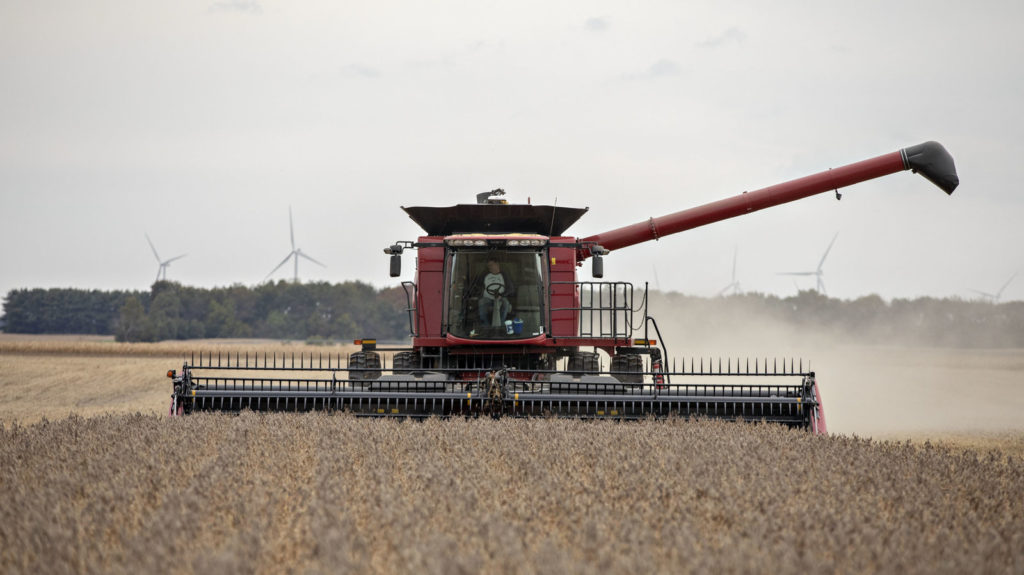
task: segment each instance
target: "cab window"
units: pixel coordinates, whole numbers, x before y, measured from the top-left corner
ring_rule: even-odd
[[[546,274],[541,250],[528,251],[470,250],[460,249],[449,251],[448,282],[448,332],[458,337],[477,339],[516,339],[531,338],[544,333],[543,285]]]

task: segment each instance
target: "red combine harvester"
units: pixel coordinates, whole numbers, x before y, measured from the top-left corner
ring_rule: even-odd
[[[308,354],[288,357],[199,355],[189,358],[180,374],[173,372],[172,415],[204,410],[237,411],[244,409],[282,411],[341,410],[369,416],[547,416],[625,419],[677,416],[772,421],[824,433],[827,427],[814,372],[793,361],[666,363],[667,352],[654,318],[647,314],[647,295],[625,282],[580,281],[576,274],[585,259],[592,259],[592,277],[603,278],[603,257],[610,252],[689,229],[822,193],[909,169],[951,194],[959,182],[952,157],[939,143],[929,142],[885,155],[581,239],[563,234],[588,210],[558,206],[510,204],[500,198],[502,190],[477,195],[477,204],[402,208],[426,233],[415,241],[399,241],[383,251],[390,255],[391,277],[400,277],[403,251],[417,249],[416,281],[405,281],[412,347],[379,349],[375,340],[361,340],[362,350],[345,357]]]

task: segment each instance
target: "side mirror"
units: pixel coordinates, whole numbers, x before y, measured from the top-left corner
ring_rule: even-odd
[[[604,274],[603,258],[602,256],[610,252],[599,245],[595,244],[589,247],[592,259],[592,277],[597,278],[603,278]]]
[[[390,255],[390,277],[399,277],[401,274],[401,255],[404,250],[404,246],[399,242],[384,249],[384,253]]]

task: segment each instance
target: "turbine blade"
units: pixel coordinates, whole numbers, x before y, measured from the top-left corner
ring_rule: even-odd
[[[287,257],[283,260],[272,270],[267,275],[264,279],[265,282],[269,277],[289,261],[288,260],[294,256],[295,252],[290,252]]]
[[[150,247],[155,257],[158,262],[161,262],[161,260],[154,245],[148,235],[148,233],[145,233],[145,236]]]
[[[326,265],[309,256],[300,250],[296,251],[297,255],[307,259],[325,268],[327,267]]]
[[[828,247],[822,257],[819,263],[817,270],[820,271],[827,257],[835,242],[838,235],[838,231],[834,236]]]
[[[739,283],[734,282],[721,289],[717,296],[721,296],[730,290],[733,290],[733,294],[739,291]]]
[[[996,297],[1000,297],[1003,292],[1013,280],[1016,277],[1017,273],[1015,272],[1003,285],[996,293]]]
[[[777,275],[787,275],[804,276],[808,276],[817,275],[817,272],[778,272]]]
[[[291,247],[293,251],[295,251],[294,232],[292,214],[291,206],[289,206],[289,221],[290,233]]]
[[[171,258],[163,262],[162,261],[162,265],[167,265],[174,261],[175,261],[182,258],[186,256],[188,254],[181,254],[181,255]]]

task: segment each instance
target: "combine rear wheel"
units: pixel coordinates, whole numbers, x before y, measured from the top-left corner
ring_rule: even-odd
[[[612,358],[610,369],[613,373],[613,377],[624,383],[643,383],[643,374],[644,368],[642,355],[626,354],[624,355],[617,355]],[[617,372],[629,372],[627,373],[615,373]]]
[[[600,370],[599,355],[595,352],[574,352],[568,356],[567,370],[570,372],[575,372],[583,374],[597,374]]]
[[[355,381],[360,380],[375,380],[381,378],[381,371],[355,371],[352,369],[375,369],[379,370],[381,367],[381,361],[378,353],[371,351],[361,351],[353,353],[349,356],[348,367],[350,368],[349,375],[350,379]]]

